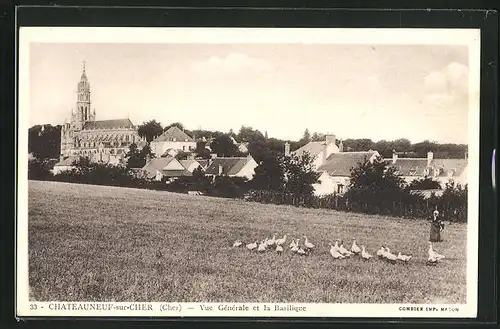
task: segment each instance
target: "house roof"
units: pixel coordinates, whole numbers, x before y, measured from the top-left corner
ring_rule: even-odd
[[[293,153],[301,157],[304,153],[308,152],[311,156],[315,156],[322,152],[326,146],[326,142],[324,141],[316,141],[314,142],[310,142],[307,144],[292,152]]]
[[[166,177],[175,177],[188,176],[192,176],[192,173],[187,170],[161,170],[162,175]]]
[[[166,157],[162,158],[154,158],[147,162],[146,165],[141,169],[145,170],[150,173],[156,173],[156,171],[161,170],[166,167],[169,163],[175,159],[174,157]]]
[[[389,165],[393,167],[397,170],[399,175],[404,176],[424,176],[428,175],[425,171],[428,167],[428,162],[427,158],[398,158],[395,163],[392,163],[392,159],[386,159]]]
[[[222,166],[222,173],[229,175],[235,175],[253,158],[249,157],[222,157],[220,158],[215,158],[205,171],[206,174],[217,175],[219,174],[219,166]]]
[[[378,155],[378,151],[367,151],[365,152],[344,152],[334,153],[329,156],[326,160],[323,165],[318,168],[319,171],[325,171],[331,176],[350,176],[351,172],[351,169],[355,167],[360,163],[367,161],[374,155]]]
[[[438,176],[448,176],[448,172],[451,170],[455,170],[453,176],[459,176],[467,169],[467,165],[468,163],[466,159],[434,159],[432,165],[436,168],[441,168],[443,169]]]
[[[110,129],[131,128],[135,128],[135,127],[131,121],[131,120],[127,118],[127,119],[102,120],[98,121],[87,121],[84,125],[83,130],[96,130],[98,129],[103,130]]]
[[[196,160],[201,166],[204,169],[208,167],[209,161],[210,160],[206,160],[205,159],[201,160]]]
[[[58,162],[53,166],[72,166],[74,162],[78,161],[82,158],[79,156],[69,156],[69,157]]]
[[[195,142],[195,140],[190,136],[176,126],[172,126],[166,131],[155,139],[154,142],[175,141],[191,142]]]
[[[394,164],[393,164],[391,159],[385,159],[389,165],[394,167],[398,170],[398,174],[402,176],[420,176],[424,177],[429,175],[440,177],[447,177],[450,170],[454,170],[453,177],[460,176],[467,168],[467,159],[433,159],[428,166],[428,158],[398,158]],[[439,173],[436,175],[432,172],[426,172],[426,168],[435,169],[439,169]]]
[[[179,160],[179,161],[183,167],[187,169],[192,165],[194,164],[198,164],[199,165],[198,161],[197,161],[193,159],[188,159],[184,160]]]

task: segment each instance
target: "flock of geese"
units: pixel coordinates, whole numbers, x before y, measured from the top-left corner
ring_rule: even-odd
[[[350,250],[345,248],[343,241],[337,239],[334,245],[330,244],[330,254],[335,259],[343,259],[355,256],[359,256],[365,260],[370,260],[373,256],[367,252],[364,245],[358,246],[355,238],[352,238],[353,241]],[[287,240],[286,234],[281,238],[277,239],[277,233],[270,238],[265,238],[264,240],[252,242],[245,245],[248,250],[260,253],[274,250],[277,254],[282,254],[285,250],[284,246]],[[293,254],[305,256],[309,255],[314,251],[316,246],[308,240],[307,236],[303,236],[304,240],[301,246],[301,238],[297,239],[292,239],[288,247]],[[380,259],[392,263],[401,262],[406,263],[412,259],[412,255],[405,255],[400,252],[396,255],[386,246],[382,245],[380,249],[376,251],[376,256]],[[427,265],[435,265],[446,257],[434,251],[431,241],[429,244]],[[240,240],[236,240],[233,244],[234,248],[242,247],[244,243]]]

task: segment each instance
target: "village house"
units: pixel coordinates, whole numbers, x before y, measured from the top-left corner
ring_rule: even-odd
[[[179,163],[188,171],[192,173],[193,171],[199,167],[201,167],[204,171],[202,164],[200,164],[199,160],[193,159],[186,159],[184,160],[179,160]]]
[[[70,171],[75,168],[74,164],[80,160],[80,156],[70,156],[56,163],[51,171],[54,175],[57,175],[65,171]]]
[[[248,157],[218,157],[210,159],[210,163],[205,171],[206,175],[214,176],[221,175],[226,175],[230,177],[244,177],[251,181],[255,172],[254,170],[258,165],[251,155],[246,156]]]
[[[249,143],[247,142],[237,142],[233,136],[230,136],[230,138],[234,145],[237,146],[238,150],[242,153],[248,153],[248,147]]]
[[[343,143],[340,139],[337,146],[336,136],[332,134],[327,134],[324,141],[313,141],[290,153],[290,144],[285,142],[285,155],[292,154],[301,156],[307,153],[314,158],[313,164],[317,171],[321,174],[319,178],[319,183],[313,185],[315,195],[326,195],[335,193],[342,194],[346,192],[350,182],[351,169],[355,167],[362,162],[373,161],[381,156],[377,151],[355,152],[344,152],[343,147]]]
[[[407,184],[409,184],[415,180],[430,178],[439,182],[443,189],[448,182],[452,181],[463,186],[467,184],[467,159],[434,159],[434,152],[428,152],[427,158],[400,158],[397,152],[393,152],[393,156],[392,159],[384,159],[388,164],[396,169],[396,174],[400,176],[405,182]]]
[[[167,157],[155,158],[148,160],[146,164],[142,169],[145,174],[147,178],[152,179],[159,181],[165,178],[167,181],[171,181],[179,177],[186,176],[192,176],[192,172],[191,172],[182,165],[180,161],[174,157],[168,156]]]
[[[380,154],[376,151],[360,152],[339,152],[330,155],[318,169],[321,174],[318,184],[313,184],[315,191],[315,195],[325,195],[334,193],[339,194],[345,193],[348,189],[350,183],[351,169],[355,168],[361,163],[372,162],[380,158]]]
[[[179,151],[188,152],[193,152],[196,148],[196,141],[190,136],[182,130],[176,126],[172,126],[166,131],[151,142],[150,145],[152,151],[157,157],[168,156],[175,156]]]
[[[328,157],[332,154],[344,151],[343,150],[343,145],[342,141],[339,141],[339,145],[337,147],[336,140],[336,136],[332,134],[327,134],[325,137],[325,141],[314,141],[310,142],[296,150],[290,153],[301,157],[303,155],[308,152],[310,156],[315,158],[313,165],[317,168],[321,167],[325,162]],[[285,155],[290,154],[288,142],[285,145]]]

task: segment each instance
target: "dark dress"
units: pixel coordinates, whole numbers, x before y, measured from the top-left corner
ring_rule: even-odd
[[[441,222],[440,220],[436,218],[437,219],[433,219],[431,223],[430,235],[430,239],[428,239],[432,242],[438,242],[442,241],[441,236],[441,229],[442,227]]]

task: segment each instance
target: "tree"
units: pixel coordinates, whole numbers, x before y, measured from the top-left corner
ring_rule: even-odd
[[[304,132],[303,137],[302,139],[307,142],[310,142],[311,140],[311,136],[309,131],[306,127],[306,130]]]
[[[450,220],[458,220],[457,213],[460,212],[467,213],[468,197],[467,185],[463,186],[452,181],[446,183],[445,188],[441,197],[440,196],[441,210],[445,212],[442,214]]]
[[[60,153],[61,135],[61,125],[54,126],[47,124],[45,125],[36,125],[28,129],[28,152],[32,152],[34,156],[40,159],[55,159],[59,158]]]
[[[253,128],[245,126],[242,126],[239,131],[239,132],[236,137],[236,139],[240,142],[247,142],[264,141],[265,139],[264,135],[258,130],[254,130]]]
[[[184,131],[184,127],[182,123],[178,122],[173,122],[175,123],[172,123],[163,128],[163,130],[164,132],[171,128],[171,127],[175,126],[179,128],[179,129]]]
[[[191,154],[191,152],[180,151],[176,154],[175,158],[178,160],[186,160]]]
[[[228,135],[223,135],[214,139],[210,145],[210,149],[211,148],[213,153],[215,153],[220,157],[228,157],[237,156],[241,155],[240,150],[239,152],[238,148],[232,141]]]
[[[313,163],[315,158],[306,153],[301,156],[295,154],[291,154],[288,156],[283,156],[284,175],[285,183],[284,190],[288,193],[299,194],[305,196],[312,196],[314,192],[314,187],[311,185],[319,182],[320,173],[316,171]]]
[[[53,168],[53,166],[48,159],[42,159],[34,158],[28,161],[28,179],[33,180],[50,180],[53,176],[52,172],[49,170]]]
[[[157,156],[152,152],[150,145],[145,145],[140,151],[140,156],[145,159],[149,157],[149,158],[153,158]]]
[[[142,153],[144,152],[139,151],[137,145],[133,142],[129,147],[129,149],[125,157],[127,160],[127,167],[130,168],[143,168],[146,162],[145,155],[146,157],[147,152]],[[150,147],[148,146],[144,146],[148,148]]]
[[[275,155],[269,155],[261,161],[260,161],[258,166],[254,169],[254,173],[253,177],[251,181],[251,188],[258,190],[262,190],[275,191],[280,192],[284,190],[285,183],[284,176],[284,169],[283,156],[277,154]]]
[[[343,141],[344,146],[347,150],[354,151],[367,151],[371,149],[375,149],[375,145],[371,139],[347,139]]]
[[[408,185],[408,189],[411,190],[426,190],[437,189],[441,189],[441,186],[439,182],[434,180],[429,177],[425,177],[427,178],[418,179],[413,181]]]
[[[396,168],[389,166],[381,159],[371,162],[366,159],[352,169],[351,172],[349,188],[345,195],[349,199],[351,204],[361,207],[370,212],[381,212],[391,210],[394,203],[403,200],[407,194],[404,190],[404,180],[396,174]]]
[[[304,132],[303,136],[299,141],[299,147],[301,147],[311,142],[311,137],[310,133],[308,129],[307,128]]]
[[[314,132],[311,137],[311,141],[325,141],[325,135],[321,133]]]
[[[138,135],[141,137],[146,138],[146,140],[148,144],[163,133],[163,129],[160,123],[155,120],[151,120],[147,122],[145,122],[138,127]]]

